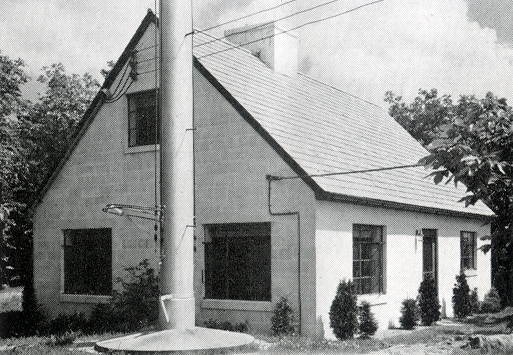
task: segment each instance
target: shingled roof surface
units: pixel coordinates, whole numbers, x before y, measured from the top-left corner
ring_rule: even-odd
[[[288,76],[275,72],[264,63],[244,49],[235,49],[226,41],[212,41],[212,37],[200,32],[194,38],[194,55],[205,69],[232,95],[307,174],[315,175],[319,174],[362,170],[415,164],[421,158],[427,155],[427,151],[380,107],[301,74]],[[424,208],[482,215],[491,215],[491,211],[482,203],[467,207],[460,200],[467,190],[460,183],[456,189],[453,183],[436,185],[426,176],[430,173],[421,166],[399,169],[312,178],[321,189],[331,194],[365,200],[385,201],[412,206],[420,206]]]

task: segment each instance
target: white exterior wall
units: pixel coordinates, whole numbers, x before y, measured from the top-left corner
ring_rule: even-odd
[[[293,171],[269,144],[199,72],[195,71],[194,80],[195,104],[196,213],[197,217],[195,265],[195,286],[197,321],[200,325],[210,318],[217,320],[227,320],[233,323],[249,322],[250,330],[265,334],[270,331],[273,307],[283,295],[290,301],[298,319],[298,235],[296,215],[274,216],[269,213],[268,186],[266,175],[285,176],[296,175]],[[248,223],[253,222],[271,222],[271,302],[205,299],[204,270],[204,258],[205,224]],[[314,246],[315,224],[315,198],[312,190],[299,179],[272,182],[271,204],[272,212],[300,212],[301,265],[302,335],[315,335],[315,251]]]
[[[329,325],[329,309],[334,298],[339,281],[343,279],[352,279],[352,234],[353,224],[385,225],[386,241],[385,259],[386,293],[381,295],[377,294],[357,296],[359,301],[364,300],[370,302],[372,310],[376,316],[380,328],[385,329],[391,326],[400,326],[399,322],[401,303],[405,298],[416,298],[422,277],[422,239],[414,233],[423,228],[438,229],[438,274],[439,290],[442,315],[452,317],[452,289],[455,283],[455,277],[460,271],[460,231],[476,231],[478,238],[489,234],[489,226],[482,226],[482,221],[423,213],[324,201],[318,201],[316,213],[316,309],[319,326],[323,331],[326,338],[335,338]],[[490,287],[490,255],[477,250],[477,271],[468,273],[468,282],[471,289],[477,286],[481,299]],[[478,247],[484,242],[478,240]]]
[[[52,318],[60,313],[88,312],[95,303],[108,301],[110,296],[78,295],[64,295],[63,229],[112,228],[112,267],[113,287],[117,277],[128,276],[124,268],[134,266],[145,259],[149,259],[156,272],[159,258],[155,250],[152,222],[135,218],[122,217],[102,212],[102,208],[111,203],[116,203],[154,207],[155,158],[153,146],[129,148],[127,139],[128,105],[125,95],[120,100],[103,105],[35,210],[33,218],[34,224],[34,273],[36,294],[39,301]],[[155,88],[153,73],[138,76],[137,81],[132,84],[127,93],[133,93]],[[140,49],[150,47],[154,42],[152,25],[136,47]],[[153,57],[154,47],[138,53],[140,60]],[[138,68],[140,73],[149,70],[153,67],[153,61],[146,61]],[[119,77],[112,85],[112,90],[118,86]]]

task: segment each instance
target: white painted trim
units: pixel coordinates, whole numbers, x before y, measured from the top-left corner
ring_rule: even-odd
[[[235,310],[256,311],[271,312],[273,307],[271,302],[259,301],[230,300],[204,299],[203,299],[201,303],[201,309],[214,309]]]

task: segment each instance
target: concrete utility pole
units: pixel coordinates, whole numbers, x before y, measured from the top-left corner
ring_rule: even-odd
[[[163,256],[160,273],[161,291],[159,321],[161,329],[187,329],[195,327],[195,305],[193,285],[194,190],[193,161],[193,111],[192,66],[192,12],[190,0],[160,0],[161,66],[161,153],[162,203],[164,207],[163,238],[162,252]]]

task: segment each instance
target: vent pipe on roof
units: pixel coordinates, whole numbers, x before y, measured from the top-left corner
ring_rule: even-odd
[[[299,45],[299,41],[296,33],[279,26],[274,21],[262,24],[242,27],[225,31],[225,36],[230,42],[247,49],[254,55],[258,57],[272,69],[276,72],[290,76],[296,75],[298,70],[299,54],[298,55]]]

